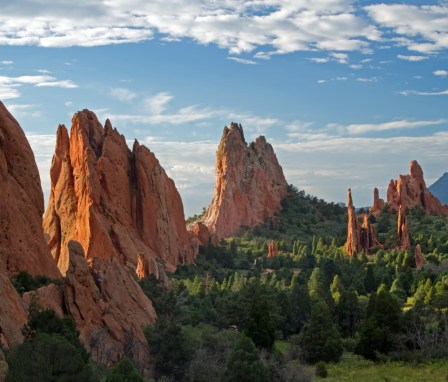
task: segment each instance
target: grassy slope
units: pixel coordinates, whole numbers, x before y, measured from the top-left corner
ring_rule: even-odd
[[[371,361],[365,360],[360,357],[349,353],[345,355],[340,363],[327,365],[328,373],[328,377],[325,379],[316,378],[319,380],[330,382],[357,382],[361,381],[378,382],[411,382],[446,382],[448,379],[448,361],[439,361],[421,364],[413,364],[398,362],[381,363],[377,364]]]

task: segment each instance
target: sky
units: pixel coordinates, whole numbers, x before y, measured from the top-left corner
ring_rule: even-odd
[[[355,206],[371,206],[375,186],[384,199],[389,180],[409,172],[409,161],[416,159],[421,164],[428,186],[438,179],[448,168],[448,1],[252,0],[188,0],[77,0],[0,0],[0,98],[23,127],[34,151],[46,200],[50,189],[49,171],[58,123],[70,126],[72,114],[85,108],[95,111],[102,124],[106,118],[132,143],[135,138],[150,148],[175,182],[182,196],[186,217],[199,212],[210,203],[214,184],[215,153],[224,127],[232,122],[242,123],[248,142],[263,134],[272,144],[289,183],[327,201],[346,202],[347,187],[351,187]]]

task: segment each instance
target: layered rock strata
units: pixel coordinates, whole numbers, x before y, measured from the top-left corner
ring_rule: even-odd
[[[203,227],[196,228],[202,230],[201,236],[202,240],[209,240],[215,243],[221,239],[235,234],[240,227],[250,227],[261,223],[281,210],[281,201],[287,194],[288,185],[273,149],[263,136],[258,137],[255,141],[247,145],[241,124],[231,123],[230,127],[225,127],[216,155],[215,184],[213,197],[204,217],[201,221],[207,228],[209,234],[204,233]]]

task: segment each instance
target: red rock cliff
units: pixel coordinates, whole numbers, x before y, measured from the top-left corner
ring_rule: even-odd
[[[65,274],[69,266],[68,242],[73,239],[82,245],[87,259],[116,257],[122,264],[136,270],[139,260],[150,263],[154,261],[163,262],[168,270],[174,270],[177,264],[192,261],[194,253],[190,237],[185,228],[183,205],[174,183],[167,175],[152,152],[135,141],[132,151],[127,147],[125,139],[107,120],[104,129],[98,121],[94,113],[86,109],[73,115],[70,137],[64,124],[58,127],[56,147],[51,168],[51,194],[43,225],[48,238],[49,246],[61,272]]]
[[[401,205],[402,209],[420,207],[427,213],[433,213],[441,215],[448,215],[448,206],[443,204],[433,195],[429,192],[424,181],[423,172],[417,161],[413,160],[410,164],[410,175],[400,175],[398,179],[390,182],[387,193],[387,203],[393,208],[398,211]]]
[[[22,300],[10,282],[9,276],[21,271],[25,271],[33,275],[45,275],[52,278],[57,278],[61,276],[51,256],[45,241],[41,224],[44,207],[42,190],[38,171],[32,151],[23,131],[18,123],[0,101],[0,342],[3,346],[8,347],[22,340],[21,328],[27,321],[28,313]]]
[[[10,275],[21,271],[25,271],[33,275],[45,275],[52,278],[59,278],[60,274],[51,256],[45,241],[42,226],[42,215],[44,211],[44,203],[39,174],[33,153],[23,131],[18,123],[0,101],[0,268]]]
[[[212,200],[202,221],[207,227],[215,242],[232,235],[242,226],[253,226],[260,223],[281,210],[281,201],[287,194],[287,183],[272,147],[262,135],[249,145],[245,142],[242,126],[232,122],[230,128],[225,127],[216,156],[215,187]]]

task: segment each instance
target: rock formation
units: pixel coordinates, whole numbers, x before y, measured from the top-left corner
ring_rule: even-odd
[[[44,207],[44,203],[39,174],[33,153],[23,131],[18,123],[0,101],[0,269],[10,275],[23,271],[33,275],[45,275],[51,278],[59,278],[60,274],[53,260],[50,255],[45,241],[41,224]]]
[[[267,256],[270,260],[271,259],[278,256],[278,249],[277,244],[275,240],[270,240],[268,243],[268,252]]]
[[[65,309],[73,318],[80,332],[80,339],[87,347],[96,362],[106,364],[115,362],[125,356],[133,359],[143,371],[149,367],[148,345],[142,330],[143,326],[153,323],[157,318],[151,302],[142,291],[127,269],[121,265],[117,257],[111,256],[105,259],[99,258],[93,258],[91,269],[87,264],[82,246],[78,242],[70,241],[68,245],[69,253],[69,264],[63,289]]]
[[[358,221],[358,217],[355,212],[352,199],[351,190],[348,188],[348,216],[347,239],[345,246],[346,253],[351,256],[355,253],[359,253],[363,251],[367,252],[373,248],[381,246],[376,237],[376,229],[375,225],[369,223],[367,214],[359,215],[362,219],[362,224]]]
[[[41,225],[42,214],[44,209],[43,196],[39,175],[33,154],[24,133],[18,123],[0,101],[0,343],[6,348],[22,340],[21,328],[27,321],[28,313],[22,300],[11,283],[8,277],[21,271],[25,271],[33,275],[45,275],[51,278],[59,278],[60,274],[48,250]]]
[[[424,264],[424,256],[422,253],[421,249],[420,244],[416,244],[418,245],[415,248],[415,259],[416,269],[418,270],[422,268]]]
[[[398,217],[398,222],[397,227],[398,237],[400,244],[400,249],[402,250],[406,250],[410,248],[410,244],[409,229],[407,219],[402,207],[400,204],[399,208]]]
[[[241,226],[253,226],[262,222],[281,210],[281,201],[287,194],[287,183],[272,147],[262,135],[249,145],[245,142],[242,126],[232,122],[230,128],[225,127],[216,155],[215,186],[212,201],[207,210],[202,222],[208,229],[212,241],[216,243],[221,239],[233,235]]]
[[[128,148],[124,137],[113,129],[108,119],[103,128],[92,111],[84,110],[73,115],[70,137],[64,124],[58,127],[55,153],[53,157],[51,169],[51,193],[43,224],[48,240],[48,244],[61,272],[65,274],[69,266],[68,242],[73,239],[82,245],[87,259],[115,257],[122,264],[136,270],[140,256],[142,261],[150,263],[156,261],[163,263],[168,270],[173,271],[177,264],[192,261],[194,254],[191,238],[186,231],[182,201],[173,181],[168,177],[153,153],[135,140],[132,151]]]
[[[374,201],[372,206],[370,209],[370,213],[377,215],[381,212],[385,205],[385,203],[383,199],[379,198],[379,193],[378,188],[375,187],[374,190]]]
[[[387,193],[387,203],[393,208],[398,211],[400,206],[404,209],[409,208],[420,207],[427,213],[432,213],[440,215],[448,215],[448,206],[443,204],[433,195],[429,192],[424,181],[423,172],[417,161],[413,160],[410,164],[410,175],[400,175],[398,179],[390,182]]]
[[[360,252],[360,242],[359,235],[360,231],[359,224],[354,208],[353,203],[351,192],[351,189],[348,189],[348,219],[347,236],[347,240],[345,245],[345,249],[348,255],[351,256],[355,253]]]

